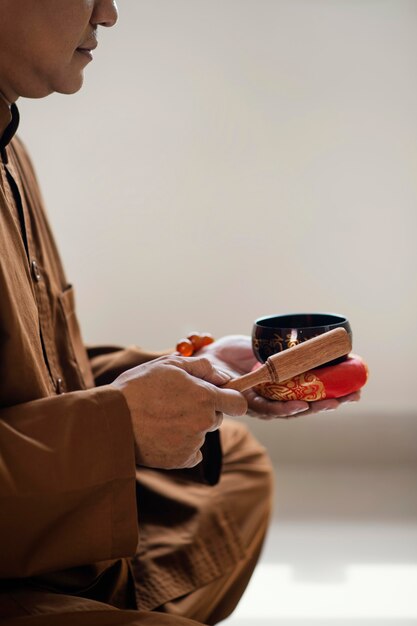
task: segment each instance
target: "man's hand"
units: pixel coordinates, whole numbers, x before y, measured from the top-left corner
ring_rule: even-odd
[[[360,391],[338,399],[330,399],[309,403],[302,401],[288,401],[282,402],[269,400],[259,395],[251,388],[243,394],[247,400],[249,409],[247,414],[266,420],[278,418],[285,418],[316,413],[323,411],[334,410],[339,407],[342,403],[356,401],[360,399]],[[201,350],[199,354],[206,356],[219,370],[227,372],[232,377],[240,376],[249,372],[257,362],[252,350],[250,336],[234,335],[225,337]]]
[[[137,464],[162,469],[194,468],[202,459],[201,448],[204,442],[206,433],[218,429],[223,419],[223,413],[235,416],[245,415],[248,403],[240,392],[218,388],[231,378],[226,374],[217,370],[208,359],[202,357],[188,358],[173,356],[166,356],[126,371],[111,384],[121,391],[125,398],[131,414],[135,441],[136,460]]]

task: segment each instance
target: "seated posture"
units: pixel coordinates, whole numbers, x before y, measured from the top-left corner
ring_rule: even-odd
[[[272,471],[265,451],[237,420],[222,422],[224,413],[233,416],[284,417],[314,410],[304,402],[270,402],[251,392],[243,393],[220,388],[231,376],[249,371],[255,363],[248,338],[227,337],[203,349],[193,358],[147,352],[136,347],[84,347],[74,309],[73,288],[68,284],[45,214],[32,165],[22,144],[15,136],[20,117],[15,103],[19,97],[39,98],[55,92],[72,94],[82,86],[83,72],[97,44],[98,26],[112,27],[118,18],[114,0],[0,0],[0,509],[0,623],[38,625],[176,625],[196,623],[215,624],[233,611],[253,572],[264,538],[271,508]],[[337,400],[317,402],[314,411],[336,406]]]

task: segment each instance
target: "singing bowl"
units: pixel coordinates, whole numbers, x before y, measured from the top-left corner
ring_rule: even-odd
[[[256,320],[253,327],[252,336],[252,347],[256,357],[262,364],[272,355],[295,346],[302,342],[339,327],[344,328],[352,338],[352,331],[349,322],[345,316],[328,313],[298,313],[294,314],[266,316]],[[343,362],[347,357],[342,357],[322,366],[331,365]]]

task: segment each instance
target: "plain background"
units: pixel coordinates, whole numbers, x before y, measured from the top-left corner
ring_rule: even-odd
[[[415,460],[415,374],[417,293],[415,236],[417,188],[417,3],[413,0],[119,0],[120,20],[116,28],[102,33],[94,62],[87,68],[84,90],[72,97],[55,95],[43,101],[21,101],[21,134],[33,156],[70,282],[75,283],[83,334],[87,343],[135,343],[154,350],[171,346],[182,336],[195,329],[211,331],[217,337],[231,333],[250,334],[254,318],[267,314],[301,311],[331,311],[344,313],[352,323],[355,350],[366,358],[372,374],[361,403],[331,415],[289,423],[253,425],[262,439],[290,461],[310,455],[367,459],[367,454],[381,461]],[[336,435],[336,445],[328,445],[323,433]]]

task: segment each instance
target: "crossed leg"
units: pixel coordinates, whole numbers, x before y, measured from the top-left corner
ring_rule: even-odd
[[[18,593],[14,595],[14,602],[21,605],[21,610],[14,612],[4,621],[0,621],[8,626],[56,626],[71,626],[75,623],[79,626],[194,626],[203,624],[212,625],[226,618],[235,608],[249,581],[259,556],[267,529],[272,505],[273,479],[272,467],[264,449],[241,423],[226,419],[222,428],[223,468],[221,479],[216,487],[197,485],[191,486],[193,501],[208,511],[214,507],[232,512],[241,553],[232,567],[228,567],[226,572],[212,578],[208,584],[196,585],[190,592],[169,601],[148,611],[121,610],[107,604],[85,598],[37,591]],[[144,473],[144,482],[152,487],[158,473],[152,470]],[[165,489],[169,486],[169,474],[165,474],[162,483]],[[152,524],[144,529],[148,534],[148,540],[152,541]],[[160,542],[161,524],[158,528]],[[172,529],[167,528],[168,538]],[[139,579],[136,584],[140,591]],[[11,615],[21,615],[15,618]]]

